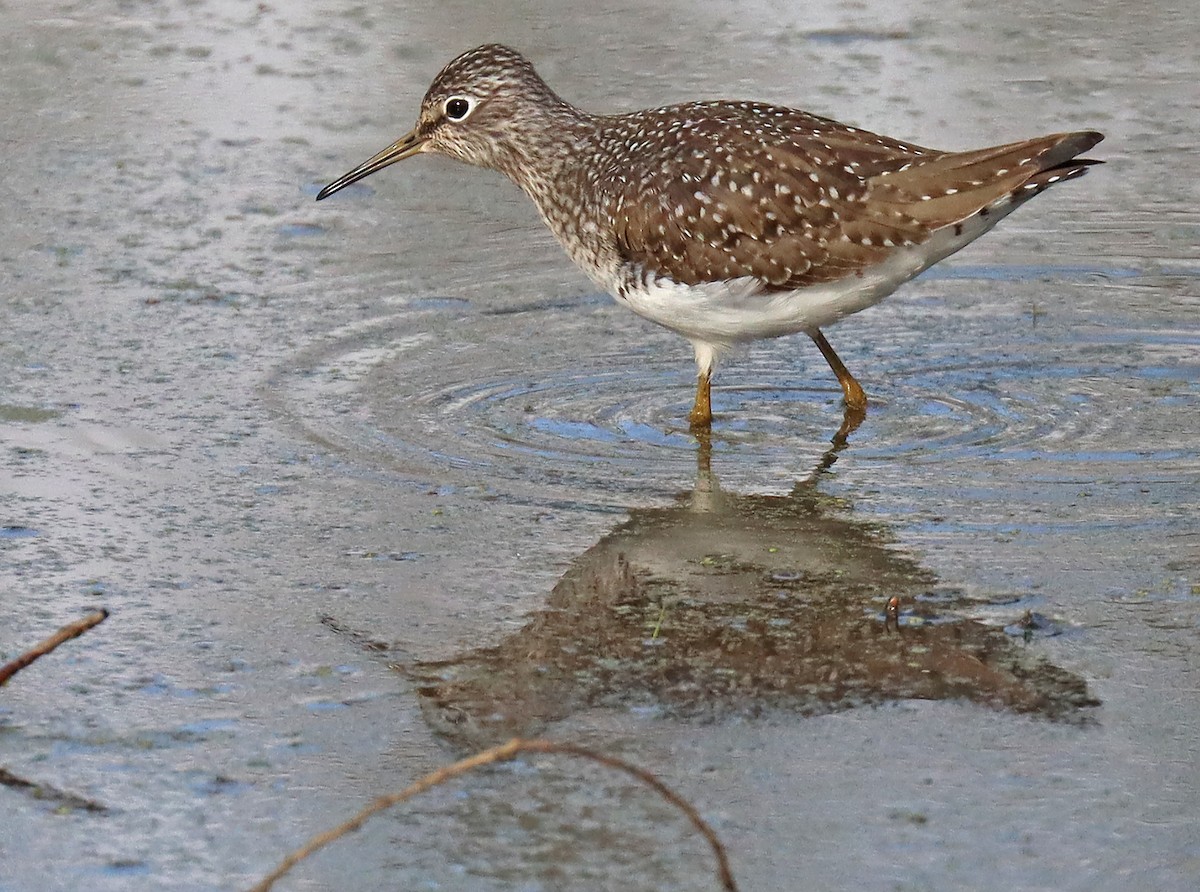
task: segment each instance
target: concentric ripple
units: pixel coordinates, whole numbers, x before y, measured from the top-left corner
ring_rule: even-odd
[[[347,468],[386,473],[420,484],[474,485],[515,498],[625,507],[632,502],[688,490],[696,478],[696,443],[685,425],[694,385],[690,351],[680,338],[638,323],[619,308],[594,299],[542,304],[500,312],[484,312],[464,301],[447,299],[412,304],[399,313],[339,332],[299,354],[273,377],[266,392],[288,424]],[[1027,484],[1031,474],[1057,480],[1095,477],[1086,466],[1148,463],[1171,479],[1197,467],[1196,448],[1186,430],[1147,430],[1163,403],[1196,404],[1196,334],[1101,328],[1061,336],[1032,329],[1008,337],[1001,348],[985,329],[986,316],[946,313],[937,320],[939,342],[904,343],[904,334],[872,338],[872,349],[855,356],[853,338],[843,350],[873,398],[867,420],[851,439],[853,461],[875,466],[880,474],[909,480],[985,474]],[[840,390],[807,338],[797,337],[740,351],[721,368],[714,393],[714,468],[728,488],[785,489],[817,467],[842,419]],[[1159,351],[1162,362],[1129,362],[1132,343],[1143,353]]]
[[[619,339],[584,338],[580,329],[606,327],[585,303],[564,316],[559,308],[537,308],[520,313],[487,314],[447,302],[344,331],[299,355],[275,375],[265,391],[287,423],[339,461],[423,483],[479,485],[513,496],[627,507],[631,495],[669,495],[691,486],[696,476],[696,443],[686,427],[695,382],[689,349],[682,340],[653,331],[640,343],[627,334]],[[715,408],[730,418],[713,439],[717,450],[738,449],[740,472],[760,480],[793,480],[817,462],[839,420],[838,392],[793,382],[741,384],[734,377],[714,395]]]

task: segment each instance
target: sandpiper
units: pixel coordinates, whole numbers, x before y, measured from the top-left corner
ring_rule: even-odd
[[[909,279],[979,237],[1012,210],[1053,184],[1079,177],[1096,161],[1077,157],[1104,138],[1095,131],[1064,132],[972,151],[944,152],[897,140],[794,109],[750,101],[699,101],[616,115],[589,114],[558,97],[518,51],[494,43],[467,51],[436,75],[421,104],[417,125],[406,135],[318,192],[317,201],[401,159],[427,151],[501,172],[525,191],[572,260],[597,284],[638,314],[685,336],[693,345],[699,375],[690,420],[693,430],[711,426],[711,377],[718,354],[734,344],[805,331],[813,339],[842,386],[848,422],[861,420],[868,399],[820,329],[880,301]]]

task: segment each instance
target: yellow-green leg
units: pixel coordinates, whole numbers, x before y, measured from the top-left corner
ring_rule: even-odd
[[[711,400],[711,369],[701,370],[698,376],[696,394],[694,404],[689,416],[690,427],[694,430],[711,430],[712,417]]]
[[[867,405],[867,398],[865,392],[860,384],[848,370],[819,329],[814,329],[808,333],[835,374],[843,390],[846,409],[856,412],[865,412]]]
[[[860,384],[849,371],[824,336],[817,328],[808,333],[834,372],[843,390],[844,398],[844,421],[833,439],[835,446],[839,447],[844,445],[849,434],[859,427],[866,415],[867,401],[865,392]]]
[[[715,345],[702,341],[692,341],[698,371],[695,401],[689,416],[690,426],[693,432],[710,431],[713,418],[711,404],[711,380],[716,361],[718,350]]]

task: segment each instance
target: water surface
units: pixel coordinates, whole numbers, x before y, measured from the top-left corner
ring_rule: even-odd
[[[112,610],[109,621],[13,679],[0,696],[0,767],[105,807],[97,812],[0,786],[0,889],[245,888],[289,849],[376,796],[493,737],[535,731],[600,746],[654,770],[696,802],[726,840],[744,889],[1192,889],[1200,862],[1196,644],[1200,578],[1200,214],[1195,13],[1186,3],[1111,4],[776,4],[526,5],[517,11],[459,3],[256,5],[217,0],[11,7],[2,36],[6,214],[0,224],[0,653],[6,659],[95,604]],[[983,240],[827,335],[874,399],[866,421],[836,453],[840,390],[805,337],[742,350],[719,370],[710,453],[685,430],[693,376],[688,345],[596,295],[543,231],[526,199],[495,175],[415,158],[317,206],[316,189],[406,131],[430,76],[461,49],[497,38],[525,50],[564,97],[601,110],[721,95],[787,102],[914,141],[957,149],[1079,126],[1104,130],[1103,167],[1028,204]],[[703,845],[651,795],[591,768],[541,759],[497,771],[388,815],[303,867],[289,889],[703,889],[712,883]]]

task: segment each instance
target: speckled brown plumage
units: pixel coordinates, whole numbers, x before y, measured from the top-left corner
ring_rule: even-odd
[[[906,143],[793,109],[753,102],[710,100],[610,116],[585,113],[556,96],[519,52],[489,44],[458,56],[437,75],[423,100],[417,125],[409,134],[319,192],[318,199],[416,152],[433,152],[503,172],[526,192],[569,255],[595,282],[644,316],[691,339],[701,374],[692,422],[703,427],[711,420],[709,381],[716,354],[732,343],[804,331],[811,335],[841,381],[848,408],[862,413],[866,396],[818,329],[873,304],[929,266],[978,237],[1017,206],[1053,184],[1080,176],[1095,162],[1075,157],[1103,139],[1093,131],[1062,133],[975,151],[945,152]]]

